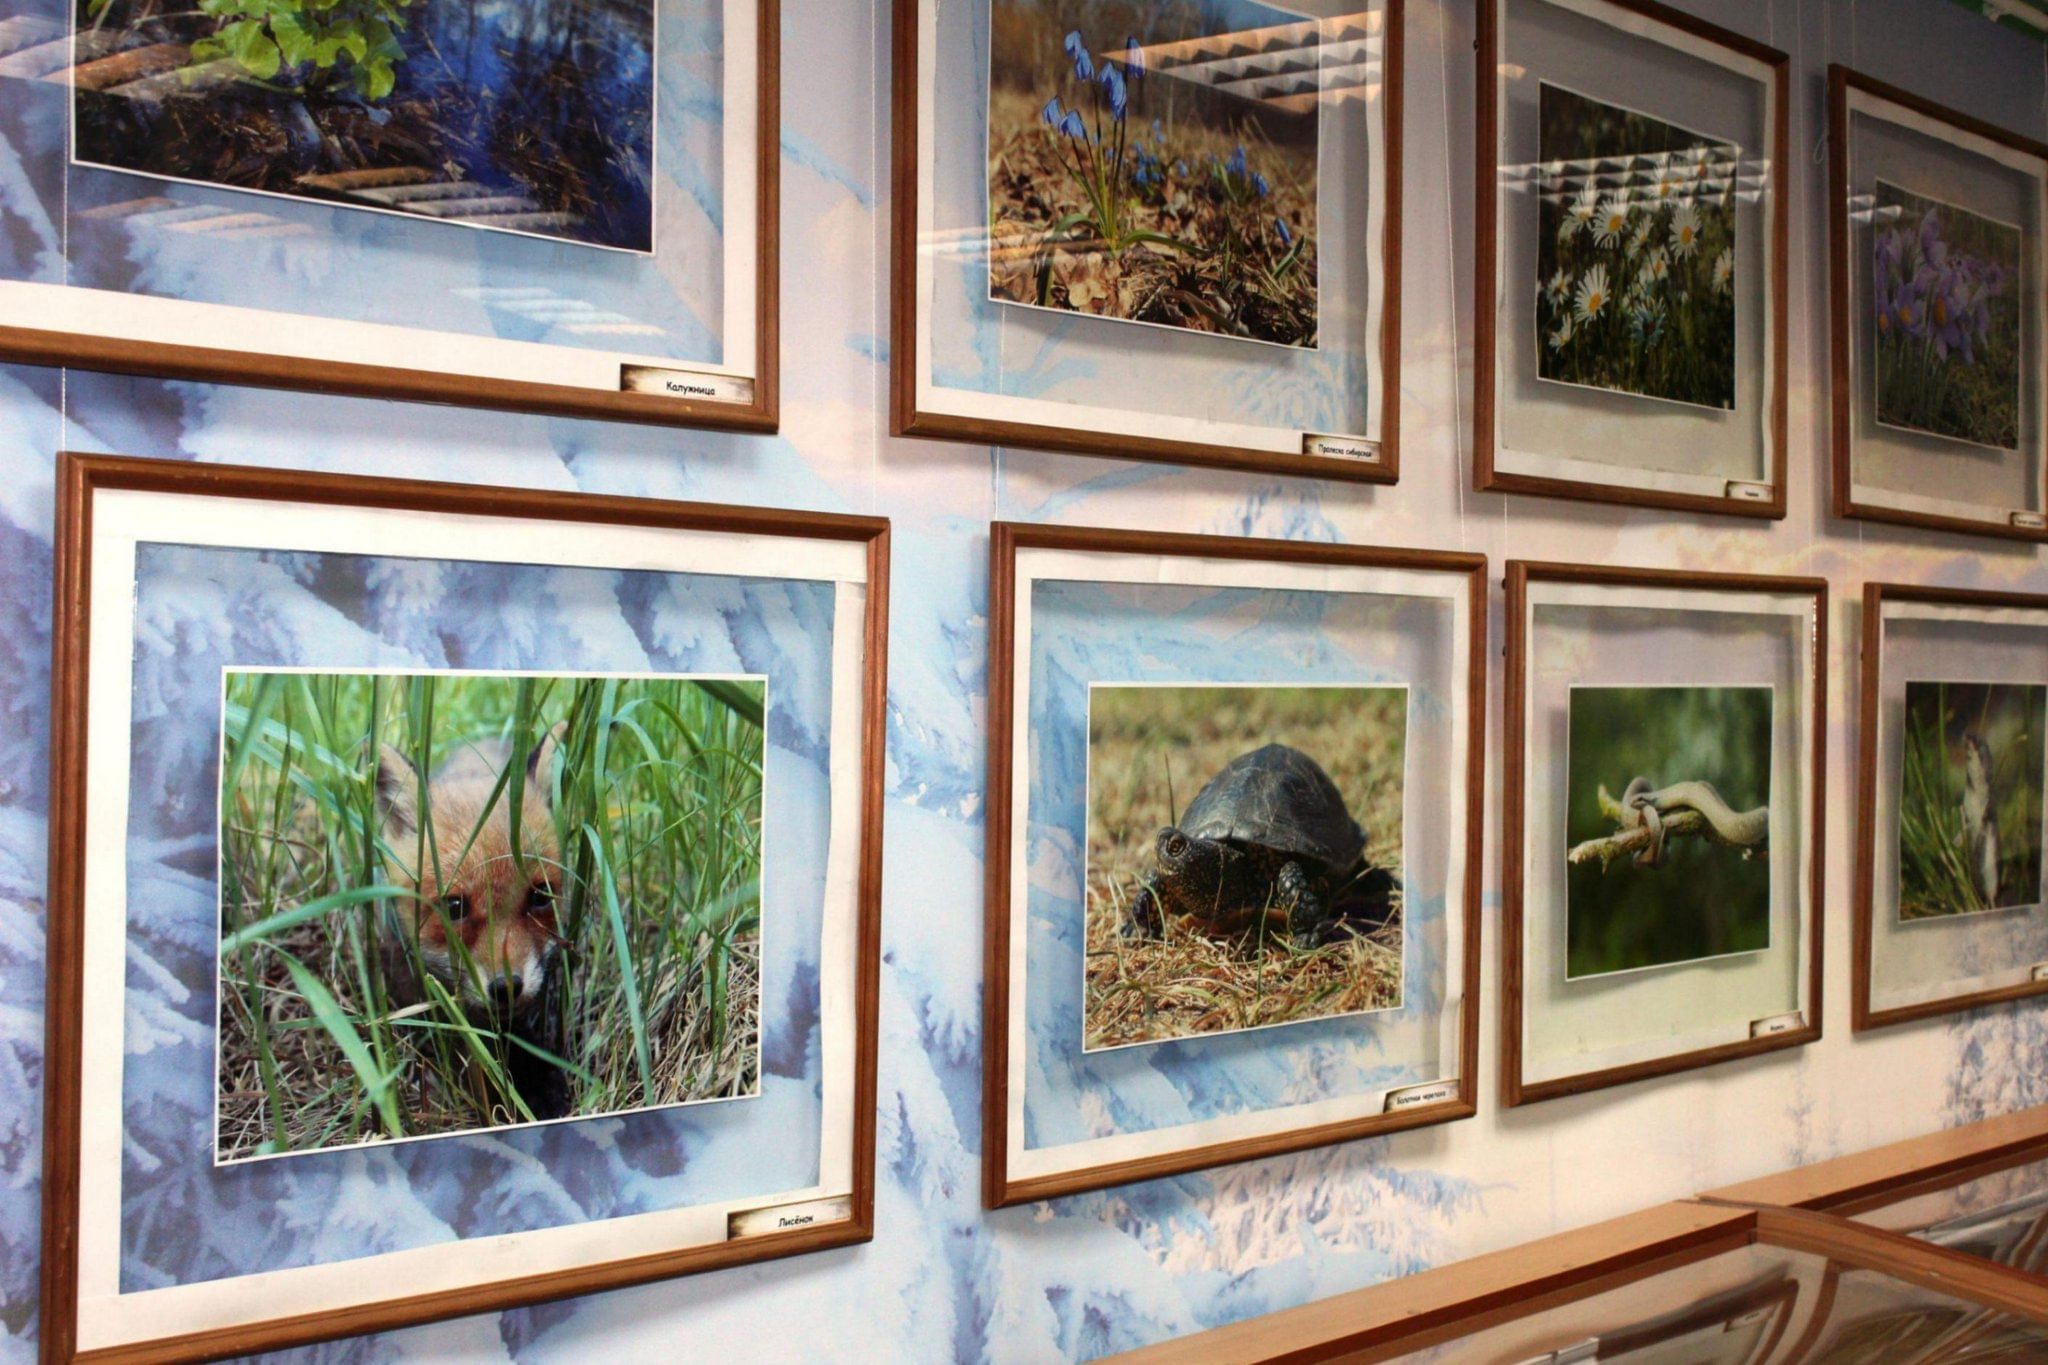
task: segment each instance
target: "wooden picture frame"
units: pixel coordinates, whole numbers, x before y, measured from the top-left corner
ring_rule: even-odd
[[[1475,554],[1155,532],[997,522],[990,531],[989,778],[987,812],[983,1102],[983,1200],[992,1209],[1468,1118],[1476,1112],[1479,1033],[1482,813],[1485,768],[1486,560]],[[1019,814],[1019,662],[1030,658],[1032,644],[1018,633],[1020,555],[1051,552],[1089,557],[1131,556],[1205,560],[1228,564],[1301,566],[1324,570],[1355,569],[1441,576],[1444,600],[1466,614],[1456,645],[1465,657],[1452,690],[1469,726],[1462,771],[1446,775],[1446,788],[1464,793],[1462,826],[1445,853],[1463,887],[1446,909],[1462,944],[1450,988],[1461,996],[1455,1031],[1456,1082],[1412,1086],[1417,1101],[1331,1122],[1191,1145],[1040,1174],[1019,1173],[1012,1149],[1019,1143],[1009,1124],[1013,1096],[1022,1099],[1014,1071],[1012,1028],[1021,1028],[1028,1045],[1031,1030],[1012,1016],[1027,987],[1012,963],[1014,937],[1026,914],[1012,890],[1017,856],[1009,834]]]
[[[716,364],[640,353],[510,341],[494,336],[258,310],[231,304],[61,287],[109,299],[90,302],[15,291],[48,291],[57,285],[0,280],[0,302],[12,316],[0,326],[0,361],[88,369],[158,378],[742,432],[773,433],[779,426],[780,6],[775,0],[726,0],[749,18],[756,60],[730,76],[755,112],[746,127],[755,151],[747,178],[750,272],[740,265],[729,276],[752,275],[752,302],[731,312],[751,335]],[[627,321],[566,295],[560,306],[583,304],[596,326]],[[580,362],[591,373],[588,383],[562,379],[564,362]],[[393,358],[394,340],[417,335],[412,354]],[[267,347],[239,344],[251,331],[271,335]],[[489,353],[447,359],[471,341]],[[50,315],[50,321],[22,322],[31,307]],[[255,195],[249,216],[278,200]],[[201,328],[217,333],[218,340],[200,340]],[[528,276],[520,286],[546,285]]]
[[[2048,414],[2036,412],[2032,478],[2037,507],[2021,509],[1985,506],[1984,517],[1965,515],[1959,507],[1941,510],[1887,503],[1857,490],[1856,432],[1859,404],[1853,362],[1859,343],[1856,275],[1852,273],[1851,134],[1852,104],[1862,102],[1889,107],[1925,127],[1942,127],[1950,140],[1971,139],[2036,163],[2044,195],[2048,195],[2048,144],[1994,125],[1839,64],[1828,67],[1830,424],[1832,509],[1835,516],[2037,543],[2048,542],[2048,437]],[[2020,311],[2023,328],[2033,317],[2038,405],[2048,408],[2048,343],[2035,310],[2023,302]],[[2032,260],[2036,281],[2048,273],[2048,219]],[[2020,375],[2024,395],[2025,370],[2023,345]]]
[[[1869,581],[1863,591],[1858,726],[1856,858],[1852,905],[1852,1028],[1858,1032],[2048,995],[2048,973],[2032,976],[2030,963],[2006,970],[2005,975],[2025,974],[2025,979],[1889,1007],[1874,1004],[1879,844],[1880,767],[1885,761],[1879,722],[1883,696],[1883,627],[1887,604],[1910,604],[1983,610],[2041,612],[2048,623],[2048,595],[1914,586]],[[1887,835],[1897,847],[1896,819]]]
[[[1825,785],[1828,585],[1825,579],[1644,569],[1513,560],[1507,563],[1502,878],[1503,889],[1501,1043],[1502,1103],[1513,1107],[1659,1077],[1804,1045],[1821,1037],[1824,973],[1825,875],[1819,844],[1827,822]],[[1807,959],[1801,982],[1802,1002],[1797,1018],[1746,1038],[1684,1052],[1538,1080],[1525,1075],[1525,1022],[1529,814],[1532,584],[1578,585],[1599,589],[1655,589],[1679,594],[1761,594],[1810,598],[1812,626],[1802,709],[1811,735],[1801,755],[1810,791],[1802,816],[1801,855],[1808,865],[1802,887],[1806,912],[1797,918]]]
[[[873,1237],[876,1061],[886,709],[889,523],[880,518],[68,453],[59,457],[56,547],[41,1322],[45,1361],[207,1358],[252,1353],[504,1309],[862,1242]],[[242,546],[234,537],[308,538],[315,551],[353,533],[352,517],[387,523],[371,554],[417,555],[421,525],[446,525],[451,543],[484,547],[481,564],[587,566],[567,537],[597,535],[630,567],[665,572],[710,553],[713,574],[735,574],[734,546],[750,542],[816,573],[840,625],[828,666],[842,687],[827,699],[835,741],[849,744],[829,775],[835,890],[817,902],[818,963],[829,984],[820,1017],[840,1019],[841,1041],[819,1068],[817,1185],[753,1202],[717,1191],[674,1209],[640,1209],[593,1255],[589,1222],[566,1221],[523,1230],[481,1229],[472,1256],[418,1263],[419,1245],[262,1268],[152,1289],[150,1305],[127,1304],[107,1265],[125,1266],[127,1234],[106,1201],[105,1137],[129,1132],[118,1079],[112,1118],[87,1109],[87,1072],[105,1077],[107,1011],[88,1013],[88,1000],[120,1002],[119,962],[130,946],[92,906],[115,890],[88,858],[96,840],[130,838],[127,817],[112,825],[88,767],[95,708],[132,660],[92,660],[96,576],[103,590],[137,574],[137,546]],[[99,732],[125,741],[132,720],[125,712]],[[150,530],[168,504],[185,515],[158,535]],[[431,1142],[377,1147],[384,1156],[435,1148]],[[248,1274],[267,1285],[261,1297],[232,1287]],[[128,628],[125,608],[102,631],[109,641]],[[504,535],[502,550],[474,537]]]
[[[1788,251],[1790,59],[1787,54],[1656,0],[1597,0],[1596,6],[1638,38],[1668,45],[1681,41],[1721,50],[1766,69],[1769,168],[1765,190],[1773,207],[1763,259],[1770,276],[1763,293],[1770,315],[1763,329],[1761,434],[1769,449],[1764,481],[1729,479],[1721,490],[1704,492],[1598,479],[1590,473],[1533,473],[1504,467],[1499,368],[1503,364],[1502,306],[1511,289],[1500,276],[1504,187],[1512,170],[1502,169],[1504,122],[1499,76],[1503,60],[1503,6],[1518,3],[1551,3],[1547,0],[1480,0],[1477,9],[1477,98],[1474,419],[1474,483],[1478,491],[1565,498],[1671,511],[1704,512],[1771,520],[1786,516],[1788,453]],[[1574,2],[1570,9],[1585,15],[1590,6]]]
[[[1378,317],[1377,334],[1363,350],[1378,367],[1379,393],[1368,398],[1377,433],[1288,433],[1287,447],[1260,447],[1194,434],[1169,436],[1124,429],[1102,420],[1091,427],[1046,410],[1027,417],[990,415],[969,389],[951,410],[940,410],[919,397],[935,359],[921,342],[921,232],[934,195],[925,193],[922,131],[934,115],[922,106],[923,32],[930,0],[893,0],[892,167],[890,415],[892,435],[1028,448],[1253,472],[1391,485],[1399,479],[1404,0],[1376,0],[1367,17],[1378,16],[1379,87],[1370,101],[1382,111],[1372,150],[1380,246],[1369,269]],[[1128,426],[1164,420],[1133,412]],[[1189,427],[1224,425],[1206,419]]]

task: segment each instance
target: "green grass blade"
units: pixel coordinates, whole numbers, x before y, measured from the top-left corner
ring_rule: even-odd
[[[354,1068],[366,1092],[382,1117],[388,1136],[402,1137],[404,1130],[389,1077],[379,1071],[361,1038],[345,1013],[323,983],[293,957],[285,953],[282,958],[298,989],[321,1024]]]
[[[377,885],[334,893],[268,917],[223,938],[219,949],[223,955],[231,955],[251,943],[267,940],[297,925],[320,916],[338,907],[391,897],[404,897],[412,893],[394,885]]]
[[[634,959],[614,881],[607,863],[601,838],[594,828],[586,826],[583,832],[595,856],[597,881],[601,888],[614,951],[620,970],[620,983],[633,1036],[636,1062],[644,1094],[653,1094],[651,1055],[647,1040],[645,1017],[640,997]]]

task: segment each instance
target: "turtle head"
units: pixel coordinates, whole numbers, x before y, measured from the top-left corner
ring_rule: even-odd
[[[1161,829],[1155,841],[1155,856],[1159,882],[1173,901],[1202,905],[1214,904],[1224,879],[1226,862],[1233,851],[1222,841],[1191,836],[1175,826]]]

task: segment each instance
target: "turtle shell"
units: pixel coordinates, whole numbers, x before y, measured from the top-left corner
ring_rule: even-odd
[[[1364,832],[1350,815],[1340,792],[1323,768],[1304,753],[1276,742],[1232,759],[1199,791],[1184,813],[1179,828],[1190,837],[1230,841],[1240,845],[1267,848],[1317,862],[1334,871],[1348,867],[1362,855],[1366,841]]]

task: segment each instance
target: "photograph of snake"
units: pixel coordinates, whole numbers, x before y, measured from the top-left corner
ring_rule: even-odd
[[[1905,691],[1904,755],[1899,808],[1899,919],[1909,921],[2042,904],[2042,841],[2045,733],[2048,729],[2048,685],[1908,680]]]
[[[1402,686],[1095,685],[1090,686],[1085,924],[1084,1049],[1090,1051],[1393,1008],[1403,1000],[1402,854],[1408,693]]]
[[[1569,705],[1567,849],[1568,979],[1573,980],[1764,950],[1770,946],[1769,799],[1772,778],[1774,693],[1771,687],[1574,686]]]

